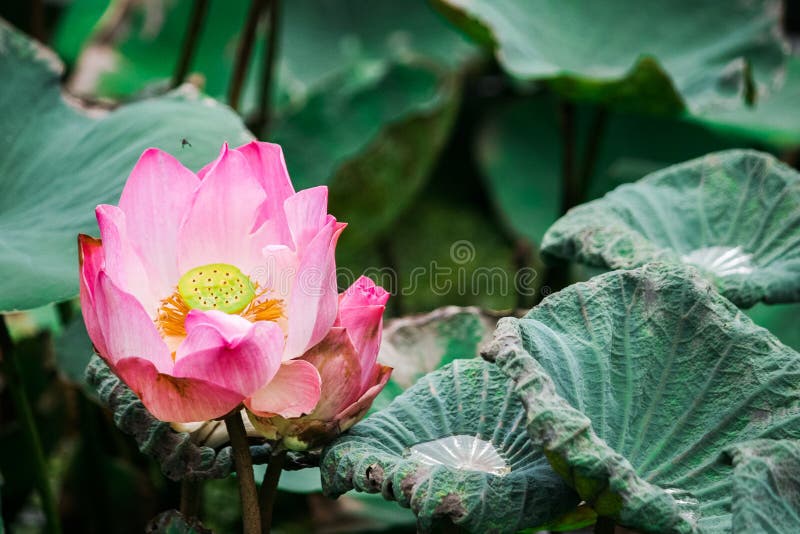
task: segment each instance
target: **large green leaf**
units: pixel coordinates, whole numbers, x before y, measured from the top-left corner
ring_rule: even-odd
[[[494,110],[482,127],[477,142],[478,161],[491,196],[500,216],[514,233],[539,244],[546,230],[559,217],[562,193],[562,145],[557,103],[551,95],[538,94],[506,103]],[[609,112],[601,130],[594,167],[585,186],[587,200],[600,196],[621,184],[637,180],[649,172],[717,150],[741,146],[741,140],[708,131],[703,127],[683,120],[639,116]],[[580,106],[576,110],[578,131],[592,130],[592,115],[598,111],[587,106]],[[588,140],[580,136],[576,145],[577,154],[582,156],[586,152]]]
[[[214,101],[187,90],[125,106],[108,113],[90,113],[71,104],[62,95],[59,82],[62,67],[53,54],[0,20],[0,70],[4,75],[0,90],[0,131],[4,140],[4,155],[0,164],[0,251],[0,311],[31,308],[77,295],[77,254],[76,237],[79,232],[95,234],[94,207],[101,203],[116,203],[124,181],[140,155],[147,147],[155,146],[173,153],[186,165],[196,170],[215,157],[224,141],[237,145],[251,137],[236,115]],[[192,144],[182,149],[183,138]]]
[[[371,411],[377,411],[383,409],[396,397],[406,389],[410,387],[426,374],[440,368],[457,359],[478,358],[482,345],[489,340],[496,324],[498,317],[474,307],[447,306],[428,313],[397,318],[387,321],[384,327],[378,361],[382,364],[393,368],[390,380],[372,404]]]
[[[721,453],[735,442],[760,438],[799,438],[800,394],[800,355],[754,324],[693,269],[667,264],[653,264],[634,270],[609,272],[550,296],[522,319],[502,319],[487,355],[511,378],[527,412],[527,429],[534,443],[541,443],[552,465],[600,515],[613,517],[623,525],[649,532],[729,532],[731,523],[731,468],[718,460]]]
[[[556,89],[573,98],[598,100],[618,106],[673,113],[687,107],[695,112],[722,107],[741,106],[746,94],[754,89],[754,83],[762,93],[780,76],[788,47],[781,36],[781,1],[761,0],[733,4],[726,0],[673,0],[669,2],[646,0],[632,4],[625,0],[609,0],[602,2],[565,2],[557,0],[440,0],[449,9],[459,14],[454,20],[474,24],[476,20],[489,31],[496,43],[498,61],[513,76],[526,80],[549,80]]]
[[[713,154],[656,172],[633,184],[621,186],[601,199],[574,208],[552,226],[545,235],[542,247],[544,254],[613,269],[636,267],[655,260],[691,264],[699,267],[724,295],[739,306],[748,307],[761,300],[768,302],[797,302],[800,297],[800,174],[769,155],[752,151],[732,150]]]
[[[740,135],[771,147],[788,150],[800,146],[800,107],[796,105],[800,98],[800,57],[792,56],[788,62],[785,82],[777,91],[758,101],[753,108],[724,109],[712,111],[692,119],[722,132]]]
[[[733,481],[733,534],[743,534],[758,532],[780,534],[800,531],[800,441],[792,440],[756,440],[733,446],[726,452],[734,466]]]
[[[325,450],[321,462],[324,492],[333,497],[353,489],[382,495],[412,509],[417,516],[419,531],[430,531],[440,520],[447,519],[471,532],[510,532],[544,523],[575,507],[578,503],[577,497],[551,469],[541,452],[527,437],[524,427],[524,412],[507,379],[495,367],[480,360],[458,360],[423,378],[384,409],[361,422]]]

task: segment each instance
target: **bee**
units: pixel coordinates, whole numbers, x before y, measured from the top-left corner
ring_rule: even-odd
[[[187,146],[191,148],[192,146],[190,142],[185,138],[182,138],[181,143],[181,148],[185,148]]]

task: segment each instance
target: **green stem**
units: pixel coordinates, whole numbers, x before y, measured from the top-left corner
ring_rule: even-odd
[[[579,203],[581,194],[580,188],[579,177],[575,171],[575,147],[576,143],[575,126],[575,106],[570,102],[564,101],[560,104],[562,149],[562,196],[561,213],[564,214],[571,208]]]
[[[597,520],[594,526],[594,534],[614,534],[615,530],[615,521],[608,517],[602,516],[598,516]]]
[[[261,486],[260,496],[262,519],[262,534],[269,534],[271,530],[274,506],[278,490],[278,485],[286,457],[287,450],[280,450],[271,456]]]
[[[246,432],[240,411],[236,409],[224,419],[231,442],[235,467],[239,484],[243,518],[243,534],[261,534],[261,520],[259,509],[258,496],[254,478],[252,460],[247,439]]]
[[[260,91],[258,112],[255,119],[253,130],[260,139],[268,139],[271,119],[271,106],[274,70],[278,50],[280,11],[280,0],[270,0],[269,7],[269,24]]]
[[[252,53],[258,22],[261,14],[266,4],[266,0],[252,0],[245,24],[245,26],[238,45],[236,59],[229,92],[229,105],[233,110],[238,111],[239,103],[245,80],[247,71]]]
[[[198,516],[199,510],[200,509],[201,485],[200,481],[196,481],[185,479],[181,480],[180,511],[181,513],[187,520]]]
[[[53,493],[47,474],[47,467],[39,434],[35,424],[33,413],[26,393],[21,370],[4,315],[0,319],[0,366],[7,379],[7,383],[17,414],[17,419],[22,429],[27,446],[33,459],[34,477],[34,483],[41,500],[43,509],[46,519],[46,532],[57,534],[61,532],[60,518]]]
[[[202,27],[208,8],[208,0],[195,0],[193,6],[186,35],[184,39],[183,44],[179,58],[170,86],[174,88],[182,84],[187,75],[190,68]]]
[[[582,202],[586,197],[586,193],[594,173],[599,151],[605,131],[608,115],[606,109],[602,108],[598,108],[595,112],[591,123],[589,127],[588,139],[582,163],[580,176],[578,184],[579,188],[579,194],[578,203]]]

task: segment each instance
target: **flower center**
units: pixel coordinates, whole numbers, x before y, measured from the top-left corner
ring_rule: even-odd
[[[186,272],[180,279],[178,283],[178,293],[189,309],[216,310],[231,314],[237,314],[246,308],[256,297],[256,292],[249,278],[233,265],[219,263],[197,267]]]
[[[166,336],[180,338],[186,335],[185,318],[192,309],[206,310],[217,310],[231,314],[237,314],[251,322],[266,321],[279,321],[283,315],[283,300],[267,298],[268,290],[253,282],[236,267],[228,264],[210,264],[189,270],[180,278],[176,291],[161,301],[155,321],[161,333]]]

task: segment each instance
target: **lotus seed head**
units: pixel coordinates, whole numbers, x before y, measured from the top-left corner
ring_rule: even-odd
[[[186,272],[178,282],[178,293],[190,309],[211,310],[217,310],[231,314],[236,314],[242,311],[252,302],[256,295],[255,289],[249,278],[233,265],[217,263],[197,267]]]

